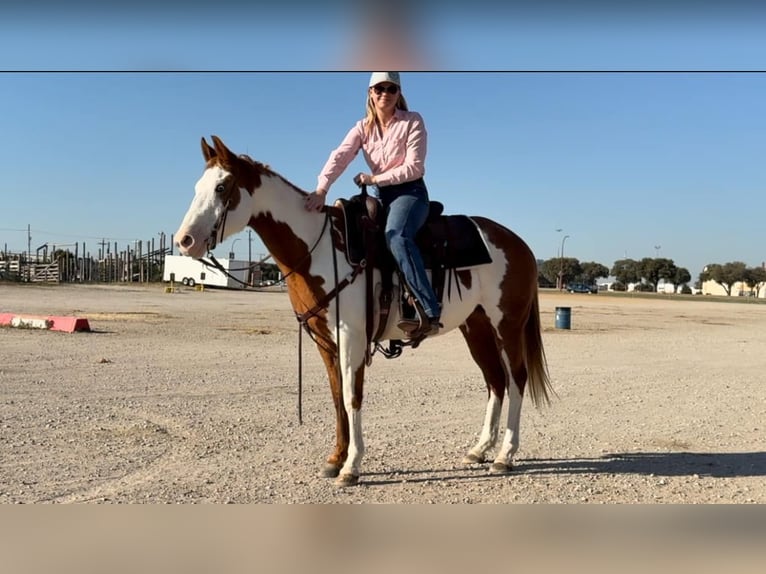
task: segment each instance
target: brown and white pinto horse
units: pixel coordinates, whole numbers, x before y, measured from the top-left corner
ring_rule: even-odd
[[[501,474],[512,469],[512,457],[519,447],[520,416],[524,389],[528,388],[535,405],[548,401],[550,386],[540,330],[536,261],[529,247],[514,233],[487,218],[473,217],[489,248],[493,262],[457,272],[461,296],[445,297],[441,319],[443,326],[440,335],[459,327],[488,387],[488,402],[481,435],[462,462],[483,463],[497,443],[503,399],[507,392],[509,405],[505,433],[490,470]],[[316,307],[336,285],[339,278],[347,277],[352,271],[326,224],[332,208],[325,207],[323,213],[306,211],[303,204],[307,194],[261,163],[231,152],[218,137],[212,136],[213,148],[202,138],[202,152],[207,165],[195,188],[195,195],[175,238],[181,254],[200,258],[226,238],[249,226],[257,232],[285,277],[292,308],[300,315]],[[324,477],[337,477],[336,485],[357,484],[364,450],[361,418],[366,350],[364,279],[350,283],[340,295],[339,313],[334,301],[309,318],[306,325],[315,336],[318,349],[326,366],[336,413],[336,446],[322,470]],[[381,341],[407,338],[398,327],[398,305],[393,305]],[[377,285],[381,280],[377,270],[373,278]]]

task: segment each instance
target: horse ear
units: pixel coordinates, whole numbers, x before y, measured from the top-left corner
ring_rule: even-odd
[[[214,149],[209,146],[204,137],[201,140],[201,144],[203,156],[206,162],[210,160],[213,157],[215,157],[216,153]]]
[[[224,165],[231,166],[235,165],[236,160],[236,156],[226,146],[218,136],[212,134],[211,138],[215,147],[215,152],[220,158],[224,164]]]

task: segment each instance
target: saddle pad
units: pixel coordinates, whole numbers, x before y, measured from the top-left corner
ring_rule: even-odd
[[[465,268],[491,263],[492,259],[479,228],[471,218],[465,215],[438,215],[443,208],[440,203],[432,202],[431,211],[428,220],[416,237],[416,243],[419,247],[424,264],[427,269],[442,268],[446,269]],[[371,254],[376,266],[384,269],[395,268],[384,238],[385,216],[381,210],[370,210],[369,201],[378,201],[366,196],[358,195],[348,199],[340,199],[335,202],[335,220],[339,233],[337,238],[350,264],[357,265]],[[369,239],[375,238],[372,246],[366,245],[365,236]]]
[[[442,265],[445,269],[464,268],[491,263],[492,260],[483,236],[475,222],[469,217],[465,215],[448,215],[438,217],[428,221],[416,237],[416,241],[421,251],[426,268],[431,269]]]

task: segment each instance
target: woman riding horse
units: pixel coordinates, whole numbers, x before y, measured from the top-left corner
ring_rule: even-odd
[[[429,195],[424,180],[427,134],[423,119],[419,113],[409,111],[401,89],[399,72],[372,72],[367,94],[366,117],[355,124],[340,144],[330,155],[318,178],[317,189],[306,198],[306,209],[321,210],[331,185],[338,179],[361,149],[372,173],[359,173],[354,179],[357,185],[377,185],[379,198],[387,214],[385,234],[387,245],[396,262],[420,316],[420,320],[402,319],[398,326],[413,338],[437,334],[440,327],[441,305],[436,296],[427,275],[421,254],[415,242],[417,233],[426,221],[429,209]]]

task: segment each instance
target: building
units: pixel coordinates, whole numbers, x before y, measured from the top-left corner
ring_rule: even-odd
[[[752,291],[744,282],[737,282],[732,285],[730,296],[748,296],[760,298],[766,298],[766,284],[757,285]],[[702,283],[702,295],[708,295],[727,296],[728,294],[722,285],[712,280],[709,280]]]

